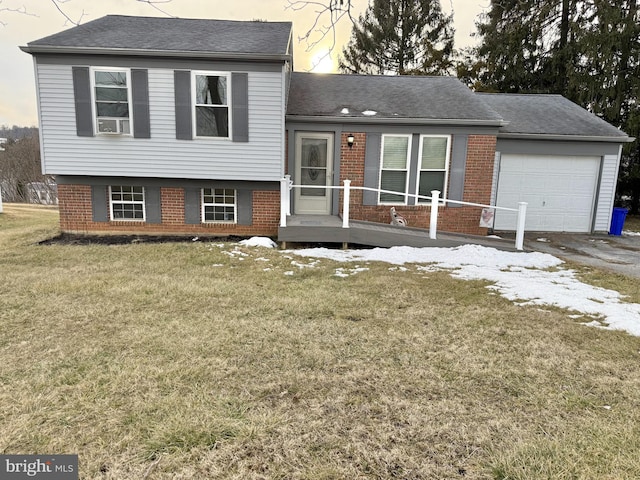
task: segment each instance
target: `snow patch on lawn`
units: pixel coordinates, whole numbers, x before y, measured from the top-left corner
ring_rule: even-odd
[[[450,270],[452,276],[466,280],[484,280],[493,283],[488,287],[504,297],[521,305],[554,306],[581,313],[598,320],[587,324],[609,329],[622,330],[640,337],[640,304],[623,303],[621,295],[617,292],[585,284],[578,279],[574,271],[561,268],[563,261],[551,255],[537,252],[508,252],[476,245],[465,245],[454,248],[424,248],[404,247],[378,248],[367,250],[332,250],[324,248],[293,250],[287,253],[306,257],[330,259],[341,262],[361,262],[380,261],[395,265],[418,264],[417,269],[421,271]],[[346,269],[337,269],[336,275],[345,277]]]
[[[251,237],[251,238],[240,241],[239,244],[244,246],[251,247],[277,248],[277,244],[274,241],[267,237]]]
[[[309,268],[313,268],[315,267],[319,264],[319,260],[314,260],[307,264],[300,263],[292,259],[291,264],[292,265],[297,267],[300,269]]]
[[[363,272],[369,270],[369,268],[357,266],[356,267],[351,269],[347,268],[337,268],[335,271],[334,276],[343,278]]]

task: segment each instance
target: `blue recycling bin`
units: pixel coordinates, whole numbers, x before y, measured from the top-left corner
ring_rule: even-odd
[[[613,212],[611,224],[609,234],[612,235],[621,236],[628,209],[622,208],[613,208]]]

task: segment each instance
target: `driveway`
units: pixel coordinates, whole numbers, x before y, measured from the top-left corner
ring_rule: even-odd
[[[640,278],[640,236],[630,235],[614,236],[603,234],[585,234],[551,233],[540,234],[526,232],[525,247],[530,250],[548,253],[560,258],[634,277]]]

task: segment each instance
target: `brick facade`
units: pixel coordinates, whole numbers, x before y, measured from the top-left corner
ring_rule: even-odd
[[[469,135],[468,142],[463,201],[482,204],[490,204],[496,141],[496,137],[487,135]],[[458,207],[446,206],[438,209],[438,230],[479,235],[487,235],[487,229],[478,227],[482,208],[478,207],[462,206]],[[346,134],[342,134],[340,182],[349,178],[354,186],[364,186],[365,150],[366,135],[362,133],[354,133],[355,140],[352,149],[346,145]],[[370,206],[363,205],[362,191],[353,191],[351,198],[350,215],[352,219],[384,223],[390,223],[390,205]],[[429,228],[431,206],[420,205],[416,206],[396,206],[396,210],[407,219],[409,226],[423,228]],[[342,207],[342,194],[340,200],[340,210]]]
[[[185,197],[183,188],[169,187],[162,187],[160,191],[161,213],[161,223],[156,224],[137,221],[119,221],[93,222],[91,185],[58,185],[60,220],[61,230],[66,233],[93,234],[141,234],[160,235],[249,236],[256,235],[273,236],[277,235],[280,195],[278,191],[254,191],[252,225],[218,223],[185,224]]]
[[[61,230],[70,233],[184,235],[225,236],[229,235],[248,236],[254,235],[277,236],[280,210],[280,193],[276,191],[253,191],[252,225],[213,223],[185,224],[185,195],[183,187],[164,187],[160,188],[161,223],[150,223],[134,221],[120,221],[94,222],[92,216],[91,187],[87,185],[63,185],[58,186]],[[489,135],[470,135],[468,139],[463,201],[489,205],[491,196],[496,137]],[[354,145],[348,148],[347,141],[348,133],[342,133],[340,141],[341,160],[340,165],[340,182],[349,178],[354,186],[364,186],[366,133],[354,132]],[[487,229],[478,227],[482,208],[466,206],[459,207],[448,206],[439,208],[438,230],[480,235],[487,235]],[[351,196],[351,219],[390,223],[390,205],[375,206],[363,205],[363,191],[353,190]],[[410,206],[396,206],[396,210],[407,219],[409,226],[428,228],[430,219],[430,206],[424,205]],[[341,212],[343,195],[341,190],[339,202]]]

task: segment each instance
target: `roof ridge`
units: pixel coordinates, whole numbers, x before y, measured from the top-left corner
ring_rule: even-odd
[[[315,74],[311,72],[294,72],[291,84],[287,116],[321,119],[328,121],[362,121],[367,123],[386,122],[400,123],[439,124],[481,125],[491,127],[497,127],[502,124],[502,118],[479,97],[475,97],[470,89],[455,76],[423,76],[328,74]]]
[[[135,52],[134,55],[145,55],[158,56],[168,52],[175,54],[179,52],[192,52],[209,57],[216,56],[235,56],[247,59],[253,56],[260,59],[280,61],[288,59],[290,55],[290,39],[293,26],[292,22],[265,22],[259,21],[143,16],[111,14],[28,43],[27,53],[93,53],[109,55],[118,55],[125,51]]]
[[[395,75],[373,74],[358,74],[334,72],[323,73],[304,71],[294,71],[293,74],[304,74],[324,76],[326,77],[333,76],[351,77],[378,78],[388,78],[417,79],[423,79],[427,78],[432,79],[442,79],[453,80],[462,83],[458,77],[451,75]]]
[[[483,95],[490,96],[488,95],[497,96],[542,96],[557,97],[566,98],[562,94],[552,93],[524,93],[520,92],[516,93],[506,92],[474,92],[475,94],[479,95]]]
[[[195,21],[218,22],[240,23],[273,24],[293,24],[293,22],[284,20],[280,21],[250,20],[224,19],[216,18],[217,19],[207,18],[185,17],[172,16],[170,17],[161,16],[139,15],[109,14],[92,20],[87,23],[102,19],[106,17],[132,18],[139,19],[148,19],[164,21],[172,21],[176,20]],[[79,26],[86,25],[86,23],[78,25]]]

